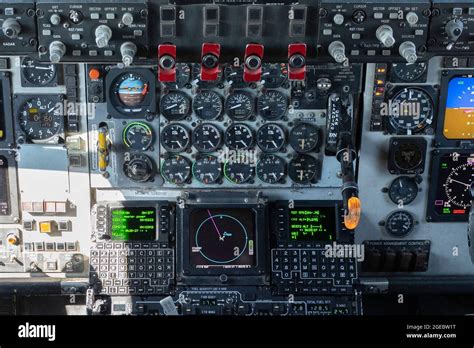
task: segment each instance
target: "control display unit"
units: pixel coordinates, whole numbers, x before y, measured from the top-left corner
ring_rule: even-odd
[[[126,208],[114,208],[110,210],[111,218],[111,235],[113,240],[152,240],[156,239],[157,227],[158,223],[157,219],[156,210],[154,207],[128,207]]]
[[[336,237],[336,224],[335,209],[332,207],[323,207],[317,208],[309,207],[307,208],[293,208],[289,210],[289,228],[290,240],[295,241],[333,241]]]

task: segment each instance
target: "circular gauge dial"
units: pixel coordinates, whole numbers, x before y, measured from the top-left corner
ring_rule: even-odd
[[[223,103],[221,97],[217,93],[213,91],[206,90],[196,95],[193,101],[193,109],[197,117],[204,120],[213,120],[217,118],[221,115],[223,107]]]
[[[145,99],[149,91],[149,83],[145,80],[143,76],[135,73],[126,73],[119,76],[115,84],[114,90],[120,102],[124,105],[131,108],[135,107],[139,107]]]
[[[309,152],[315,150],[319,143],[320,133],[318,127],[308,123],[300,123],[291,129],[290,134],[290,143],[294,150],[301,153]]]
[[[190,142],[190,138],[187,129],[183,126],[179,124],[170,124],[163,128],[161,135],[161,144],[167,151],[175,153],[181,152],[186,150]]]
[[[262,82],[266,88],[276,88],[280,87],[287,81],[288,73],[287,65],[282,63],[283,64],[263,64],[262,71]]]
[[[162,162],[161,167],[161,172],[164,179],[168,182],[177,185],[181,185],[185,183],[189,180],[191,173],[191,165],[190,161],[186,158],[180,155],[176,155],[166,159]]]
[[[237,87],[237,88],[244,87],[248,84],[244,82],[243,76],[244,74],[244,70],[243,66],[235,67],[234,66],[230,64],[226,64],[225,68],[224,69],[224,74],[226,81],[228,81],[234,88]]]
[[[152,160],[147,156],[143,154],[136,153],[132,153],[124,163],[123,167],[124,173],[129,179],[135,182],[140,183],[146,182],[150,180],[154,175],[154,168]]]
[[[61,109],[57,100],[43,96],[41,97],[35,97],[27,100],[19,107],[19,123],[21,128],[25,133],[28,139],[32,140],[43,141],[50,139],[57,135],[62,129],[63,119],[62,121]]]
[[[257,134],[257,144],[262,151],[267,152],[277,152],[282,149],[285,144],[286,139],[284,131],[282,127],[276,124],[269,123],[264,125],[258,129]]]
[[[161,99],[160,106],[160,111],[162,115],[166,118],[171,121],[176,121],[184,119],[185,117],[189,115],[191,107],[191,102],[189,98],[185,93],[177,91],[172,91],[167,94],[163,95]]]
[[[407,235],[414,230],[415,221],[413,215],[407,211],[403,210],[399,210],[390,214],[387,218],[385,222],[385,227],[387,232],[391,235],[395,237],[403,237]]]
[[[406,170],[412,170],[418,167],[422,163],[423,159],[423,152],[421,148],[417,144],[413,143],[404,143],[399,146],[395,152],[394,156],[394,160],[395,164],[399,169]]]
[[[213,156],[199,156],[193,164],[192,170],[193,176],[195,179],[204,184],[212,184],[217,182],[221,179],[222,175],[222,167],[220,162],[217,157]]]
[[[318,161],[310,155],[300,154],[295,158],[291,160],[289,164],[288,171],[290,177],[292,181],[298,184],[304,184],[312,182],[317,178],[318,170]]]
[[[247,250],[247,245],[249,241],[249,235],[247,230],[240,220],[228,214],[214,214],[208,209],[207,211],[209,216],[199,224],[195,234],[195,246],[199,249],[199,253],[208,261],[214,264],[229,264],[241,258]]]
[[[253,100],[251,96],[246,93],[242,92],[235,92],[227,97],[225,104],[225,110],[227,115],[231,118],[235,120],[245,120],[252,116],[253,112]]]
[[[407,82],[411,82],[415,81],[421,77],[425,72],[427,68],[427,64],[423,62],[417,63],[400,63],[392,64],[393,73],[401,80]]]
[[[284,161],[279,157],[271,154],[267,154],[262,156],[257,164],[257,175],[260,180],[266,183],[271,184],[276,184],[280,182],[284,178],[286,170],[286,165]]]
[[[447,197],[450,203],[460,208],[464,209],[468,209],[471,205],[472,200],[471,195],[471,188],[474,182],[474,164],[469,162],[458,166],[454,167],[450,172],[443,186]]]
[[[29,57],[25,57],[21,63],[21,71],[24,78],[27,81],[32,85],[37,86],[43,86],[47,85],[52,82],[56,75],[56,65],[53,64],[41,63]]]
[[[406,134],[408,135],[420,132],[433,123],[434,111],[433,102],[427,92],[419,88],[405,88],[398,92],[392,99],[392,109],[395,108],[397,112],[390,110],[389,121],[391,126],[397,134]]]
[[[193,139],[193,146],[200,152],[207,153],[216,151],[219,147],[221,143],[222,139],[220,130],[215,126],[211,124],[202,124],[194,129],[192,137]]]
[[[229,161],[225,163],[224,168],[224,174],[227,179],[231,182],[235,184],[242,184],[248,182],[253,177],[254,173],[254,168],[245,156],[239,156],[241,157],[234,161]]]
[[[398,205],[406,205],[414,201],[418,193],[418,186],[414,178],[406,176],[400,176],[394,180],[391,184],[388,192],[390,200],[394,203]]]
[[[148,149],[152,145],[153,141],[153,133],[151,127],[147,124],[143,122],[130,122],[125,128],[123,132],[123,140],[125,145],[129,148],[136,150],[140,150],[144,151]]]
[[[238,150],[247,150],[253,145],[254,141],[254,136],[252,131],[247,125],[243,124],[235,124],[229,127],[228,127],[225,133],[225,142],[227,146],[231,149]]]
[[[281,92],[274,90],[270,90],[263,93],[258,99],[258,111],[261,117],[268,120],[276,120],[280,119],[286,115],[288,108],[288,100],[286,96]]]

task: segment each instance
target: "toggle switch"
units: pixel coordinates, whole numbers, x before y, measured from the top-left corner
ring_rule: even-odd
[[[244,68],[244,73],[243,77],[244,81],[248,83],[260,81],[262,72],[262,61],[264,53],[264,46],[259,44],[248,44],[245,49]]]
[[[306,74],[306,62],[307,48],[306,44],[290,44],[288,47],[288,64],[289,70],[288,75],[290,81],[301,81],[305,80]]]
[[[158,78],[160,82],[176,82],[176,46],[169,44],[163,44],[158,46]]]
[[[217,81],[220,69],[219,65],[220,49],[220,44],[214,43],[205,43],[202,45],[201,66],[201,81]]]

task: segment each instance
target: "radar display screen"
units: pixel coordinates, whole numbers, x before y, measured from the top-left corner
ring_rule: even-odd
[[[336,224],[335,207],[306,207],[304,208],[294,208],[289,210],[289,239],[292,241],[332,241],[336,239]]]
[[[433,221],[467,221],[471,203],[471,199],[470,188],[474,181],[474,152],[458,151],[460,152],[447,152],[434,159],[434,170],[438,175],[431,183],[431,191],[435,194],[430,196],[430,209],[434,215],[429,217]]]
[[[6,158],[0,155],[0,216],[6,216],[10,215],[10,196],[8,178],[8,163]]]
[[[474,139],[474,127],[472,126],[474,118],[474,77],[454,77],[449,81],[443,130],[444,136],[448,139],[460,140],[463,139]]]
[[[223,268],[228,269],[242,269],[253,268],[256,264],[256,249],[255,240],[256,234],[255,213],[252,209],[238,208],[217,209],[211,208],[199,208],[192,211],[190,217],[190,242],[191,246],[190,260],[191,266],[197,269]]]
[[[111,235],[113,240],[122,240],[126,241],[131,240],[155,240],[157,229],[157,223],[156,208],[152,207],[124,207],[122,208],[115,208],[111,210]]]

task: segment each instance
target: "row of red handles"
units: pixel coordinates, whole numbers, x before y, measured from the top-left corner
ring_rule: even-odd
[[[248,44],[245,49],[245,54],[243,63],[244,69],[243,80],[248,83],[261,81],[262,65],[264,54],[264,46],[259,44]],[[219,59],[221,51],[221,46],[217,43],[205,43],[202,45],[201,64],[201,75],[200,77],[202,81],[217,81],[219,73]],[[176,45],[168,44],[163,44],[158,46],[158,53],[159,65],[158,78],[160,82],[176,82],[176,64],[177,52]],[[288,76],[290,80],[301,81],[305,79],[306,73],[306,59],[307,49],[306,44],[298,43],[288,45]]]

